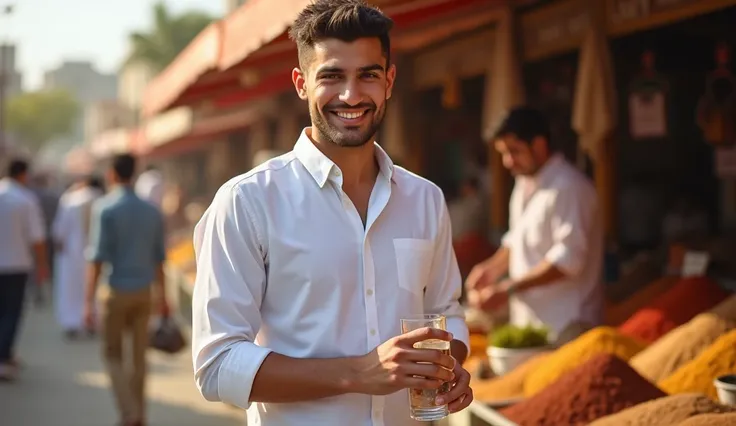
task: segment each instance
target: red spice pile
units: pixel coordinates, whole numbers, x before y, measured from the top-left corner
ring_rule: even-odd
[[[681,279],[674,287],[648,305],[638,311],[618,328],[621,333],[641,340],[648,343],[652,343],[673,329],[687,322],[697,315],[713,307],[728,297],[729,293],[710,279],[703,277],[694,277]]]
[[[625,362],[613,355],[604,354],[593,358],[566,374],[536,395],[520,403],[501,411],[503,415],[520,426],[584,426],[595,420],[650,400],[666,396],[665,393],[642,377]]]

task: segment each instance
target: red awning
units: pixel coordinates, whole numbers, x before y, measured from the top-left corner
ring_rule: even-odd
[[[175,103],[185,91],[207,73],[216,69],[222,46],[223,32],[223,21],[217,21],[207,27],[177,56],[175,60],[148,85],[144,94],[142,111],[144,116],[151,116],[166,109]]]
[[[185,135],[154,148],[144,154],[148,158],[161,158],[180,155],[203,148],[207,146],[206,141],[218,138],[236,131],[246,129],[261,116],[256,108],[246,108],[200,120],[193,125],[192,130]]]
[[[262,47],[282,36],[304,7],[311,3],[311,0],[250,0],[224,20],[224,40],[222,52],[219,62],[220,69],[227,69],[237,64]]]
[[[290,61],[295,64],[295,45],[286,38],[285,32],[298,14],[312,0],[250,0],[228,17],[207,29],[161,74],[149,85],[144,100],[143,113],[146,118],[178,105],[192,104],[207,99],[218,105],[228,105],[256,96],[267,96],[275,90],[288,88],[288,84],[274,84],[274,77],[283,73],[266,72],[262,81],[255,88],[243,84],[244,71],[280,65]],[[457,14],[472,11],[484,11],[462,25],[453,25],[453,30],[467,30],[476,25],[481,25],[491,19],[486,10],[504,2],[504,0],[375,0],[371,3],[379,5],[394,19],[398,32],[440,21]],[[397,47],[413,48],[448,34],[434,31],[435,37],[411,35],[409,40],[398,40]]]

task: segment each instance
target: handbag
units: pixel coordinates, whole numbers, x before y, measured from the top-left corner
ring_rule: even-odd
[[[159,318],[154,326],[151,330],[149,337],[149,346],[167,354],[175,354],[179,352],[187,345],[183,334],[179,326],[172,318],[167,316]]]

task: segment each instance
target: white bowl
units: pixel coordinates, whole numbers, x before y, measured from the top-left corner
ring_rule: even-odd
[[[487,350],[490,365],[495,374],[500,376],[506,374],[533,357],[538,354],[550,350],[549,346],[529,348],[512,349],[499,347],[489,346]]]
[[[732,406],[736,406],[736,375],[725,375],[727,376],[722,376],[714,380],[714,386],[716,387],[718,396],[721,403]]]

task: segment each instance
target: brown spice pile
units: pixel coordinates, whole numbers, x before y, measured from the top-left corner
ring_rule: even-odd
[[[659,382],[659,387],[670,394],[687,393],[692,392],[703,393],[715,400],[718,400],[716,388],[713,384],[713,380],[722,375],[731,374],[736,370],[736,330],[732,330],[718,339],[693,360],[687,363],[665,379]]]
[[[732,426],[736,425],[736,414],[732,413],[727,414],[706,414],[693,417],[677,425],[678,426]]]
[[[577,426],[586,425],[595,420],[647,401],[665,396],[664,392],[643,378],[624,361],[612,355],[604,354],[595,357],[571,371],[533,397],[501,411],[503,415],[520,426],[550,426],[554,425]]]
[[[589,426],[648,426],[677,425],[681,422],[695,416],[702,414],[736,412],[736,409],[719,404],[702,394],[680,394],[657,399],[627,409],[613,415],[602,418],[590,424]]]
[[[687,323],[673,330],[631,359],[630,364],[642,376],[655,383],[669,376],[682,366],[696,357],[705,349],[715,342],[719,337],[735,327],[736,323],[720,317],[711,313],[705,313],[697,316]]]
[[[473,381],[471,385],[473,390],[475,399],[484,402],[490,402],[520,397],[523,396],[524,383],[529,373],[535,369],[550,353],[543,353],[533,357],[505,375],[488,380],[481,380]]]
[[[571,342],[564,345],[555,351],[540,365],[528,375],[524,385],[524,393],[527,397],[532,396],[546,388],[564,374],[581,365],[590,359],[601,354],[610,354],[627,361],[645,348],[645,344],[622,334],[610,327],[596,327]]]

